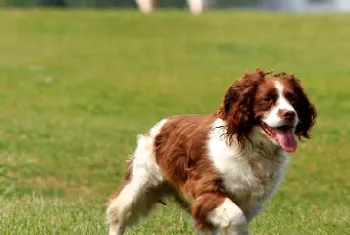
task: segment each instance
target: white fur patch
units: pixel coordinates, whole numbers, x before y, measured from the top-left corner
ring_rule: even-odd
[[[167,121],[167,119],[164,119],[160,121],[152,128],[151,128],[150,132],[149,132],[152,137],[154,137],[159,134],[159,133],[161,129]]]
[[[230,199],[226,198],[224,202],[218,207],[208,214],[207,218],[213,225],[221,230],[229,232],[229,234],[237,234],[241,235],[248,234],[248,227],[247,222],[245,216],[243,212],[237,205],[233,203]]]
[[[146,185],[152,185],[156,186],[163,181],[163,177],[157,164],[156,163],[154,148],[154,139],[160,131],[163,126],[167,121],[167,119],[163,119],[163,120],[159,122],[150,130],[150,136],[144,135],[138,135],[137,147],[133,155],[132,166],[131,164],[132,170],[131,179],[129,184],[132,191],[137,191],[137,189]]]
[[[258,179],[254,175],[251,169],[248,164],[249,153],[244,153],[240,148],[235,138],[233,139],[233,143],[229,146],[227,142],[224,133],[227,131],[223,128],[219,128],[216,126],[225,126],[223,120],[218,119],[214,122],[212,131],[209,135],[208,150],[209,148],[209,155],[215,166],[219,171],[222,175],[224,179],[224,184],[226,188],[229,192],[234,192],[238,194],[246,188],[258,184]]]

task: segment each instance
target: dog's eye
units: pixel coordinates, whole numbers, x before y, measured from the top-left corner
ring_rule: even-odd
[[[266,102],[271,102],[271,98],[269,97],[265,97],[262,99]]]
[[[285,94],[286,98],[291,101],[296,101],[297,100],[297,96],[293,93],[291,92],[289,92]]]

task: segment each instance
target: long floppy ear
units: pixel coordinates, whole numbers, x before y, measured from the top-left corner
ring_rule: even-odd
[[[299,138],[303,137],[308,138],[310,138],[310,134],[311,130],[315,123],[315,120],[317,116],[317,112],[314,106],[310,101],[307,95],[301,85],[300,81],[293,76],[295,75],[288,75],[291,80],[294,87],[294,91],[298,97],[298,101],[295,107],[296,110],[300,121],[296,128],[295,133]]]
[[[260,82],[264,79],[265,75],[270,73],[266,73],[259,69],[257,69],[256,72],[246,73],[243,78],[236,81],[230,86],[225,95],[224,99],[223,104],[220,109],[219,114],[221,118],[225,120],[226,124],[228,138],[231,143],[232,138],[235,134],[238,140],[241,145],[244,144],[244,141],[248,136],[252,129],[254,124],[253,105],[254,98],[257,87]]]

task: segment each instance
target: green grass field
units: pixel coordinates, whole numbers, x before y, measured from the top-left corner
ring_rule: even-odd
[[[228,86],[247,69],[252,70],[258,67],[295,73],[302,81],[318,110],[319,115],[312,140],[301,143],[289,166],[284,182],[273,199],[266,206],[265,212],[254,220],[251,226],[253,235],[339,235],[350,234],[350,126],[349,121],[350,99],[350,15],[300,15],[225,11],[210,12],[197,17],[184,12],[160,12],[147,16],[132,11],[32,10],[1,10],[0,22],[0,234],[106,234],[105,210],[108,197],[120,183],[125,171],[125,161],[133,151],[137,133],[144,133],[162,117],[182,113],[206,113],[214,111],[219,105]],[[130,230],[127,234],[194,234],[188,215],[171,203],[167,206],[159,205],[153,216]]]

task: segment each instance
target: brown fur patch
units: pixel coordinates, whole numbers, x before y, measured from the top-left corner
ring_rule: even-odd
[[[162,128],[160,132],[156,137],[155,141],[156,153],[156,160],[166,180],[186,198],[190,198],[195,201],[192,209],[192,213],[196,220],[197,224],[203,227],[211,227],[204,219],[203,213],[208,213],[222,202],[221,198],[223,193],[222,181],[218,173],[212,164],[207,155],[206,143],[211,126],[217,115],[208,115],[204,116],[198,115],[183,115],[168,118],[168,120]],[[214,198],[220,198],[220,200],[211,200]],[[201,205],[203,200],[205,204]],[[204,199],[208,196],[208,200]]]

